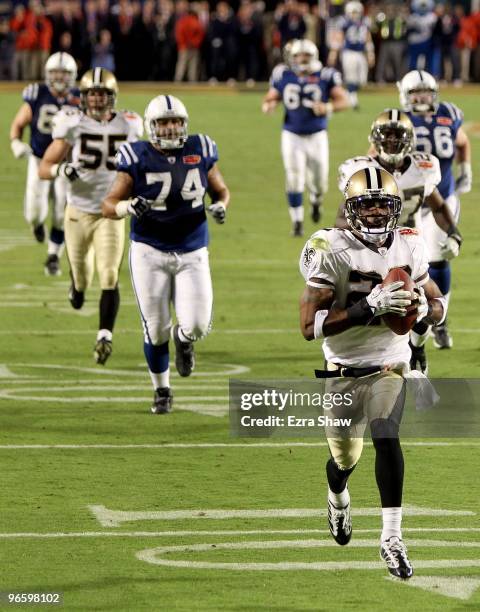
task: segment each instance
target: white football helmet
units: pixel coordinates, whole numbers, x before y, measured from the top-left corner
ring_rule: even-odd
[[[438,105],[438,85],[434,77],[424,70],[414,70],[407,73],[397,85],[399,92],[400,103],[404,110],[416,114],[426,114],[436,112]]]
[[[45,64],[45,76],[46,82],[49,88],[53,89],[59,93],[65,92],[74,86],[77,76],[77,65],[74,59],[70,54],[63,52],[56,52],[49,57]]]
[[[289,52],[291,67],[296,72],[302,73],[306,72],[311,73],[321,69],[321,64],[318,59],[319,55],[317,46],[312,41],[305,39],[297,39],[292,42]]]
[[[350,19],[354,21],[359,19],[363,16],[364,10],[362,3],[356,0],[351,0],[345,4],[345,15]]]
[[[144,125],[149,141],[162,149],[177,149],[183,147],[188,137],[188,113],[185,106],[178,98],[168,95],[159,95],[150,101],[145,111],[144,120]],[[169,119],[181,119],[180,125],[173,127],[168,127],[162,124]]]

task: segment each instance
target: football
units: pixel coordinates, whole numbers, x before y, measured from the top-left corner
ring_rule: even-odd
[[[407,309],[407,315],[402,317],[394,313],[388,313],[383,315],[382,318],[386,325],[397,335],[403,335],[407,333],[411,330],[415,323],[417,315],[417,307],[415,302],[409,307]],[[415,285],[409,274],[402,268],[392,268],[383,280],[382,285],[389,284],[398,281],[403,281],[404,285],[402,289],[413,292],[415,287]]]

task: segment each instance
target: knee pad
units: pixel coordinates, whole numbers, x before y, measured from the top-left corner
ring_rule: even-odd
[[[329,448],[334,461],[341,470],[348,470],[353,468],[359,461],[363,448],[363,438],[348,438],[344,439],[336,438],[328,438]]]

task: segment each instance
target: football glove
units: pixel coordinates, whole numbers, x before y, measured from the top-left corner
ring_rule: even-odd
[[[405,290],[400,289],[404,285],[403,281],[397,281],[384,286],[376,285],[366,298],[368,304],[374,312],[374,316],[379,316],[390,312],[402,316],[406,316],[406,307],[411,305],[412,300],[412,296],[410,292]]]
[[[440,254],[443,260],[450,260],[458,256],[460,248],[461,240],[458,236],[450,236],[444,241],[439,243],[440,249]]]
[[[152,206],[152,202],[149,200],[141,196],[136,196],[130,200],[128,206],[128,210],[127,208],[129,214],[138,218],[142,217]]]
[[[11,149],[14,156],[17,159],[24,157],[27,157],[32,154],[32,150],[29,144],[23,142],[18,138],[16,138],[11,141]]]
[[[455,185],[455,191],[456,195],[459,195],[470,192],[472,187],[472,173],[471,164],[467,162],[463,162],[459,164],[459,175],[456,180]]]
[[[415,292],[417,296],[417,314],[416,323],[420,322],[423,319],[427,316],[429,312],[429,308],[428,301],[425,294],[423,287],[415,288]]]
[[[79,168],[73,164],[66,162],[62,162],[58,167],[56,175],[66,179],[72,183],[80,177],[78,170]]]
[[[226,212],[226,208],[224,202],[219,201],[208,206],[208,211],[212,216],[218,224],[222,224],[225,222]]]

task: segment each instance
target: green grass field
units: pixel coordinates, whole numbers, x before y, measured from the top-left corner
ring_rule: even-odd
[[[298,330],[298,299],[303,286],[297,263],[303,240],[290,238],[279,146],[281,113],[266,118],[259,111],[261,94],[218,90],[181,93],[191,115],[190,132],[206,132],[218,142],[221,168],[233,195],[226,225],[211,225],[211,263],[216,297],[213,334],[197,346],[197,370],[190,379],[173,378],[175,409],[171,415],[156,418],[148,413],[152,393],[144,362],[140,324],[125,261],[121,277],[122,304],[114,337],[114,354],[105,368],[94,365],[92,353],[97,323],[98,284],[90,290],[83,311],[74,312],[67,301],[68,273],[56,280],[43,275],[44,246],[35,243],[21,215],[26,163],[12,159],[8,146],[8,126],[20,102],[20,89],[2,93],[1,139],[4,153],[1,168],[2,205],[0,211],[0,339],[2,346],[0,381],[2,495],[0,499],[0,591],[63,592],[66,610],[194,610],[291,611],[478,610],[480,606],[480,522],[478,514],[477,440],[405,441],[406,468],[404,533],[417,574],[408,585],[390,580],[377,554],[381,522],[372,448],[368,445],[350,484],[354,512],[354,538],[348,548],[338,548],[328,534],[325,513],[326,485],[324,466],[328,453],[323,440],[244,440],[230,437],[228,415],[228,378],[308,378],[323,361],[319,344],[305,342]],[[453,296],[449,317],[455,345],[452,351],[429,351],[432,377],[478,377],[480,373],[478,298],[479,175],[475,161],[473,192],[463,198],[460,228],[465,239],[461,255],[453,265]],[[361,95],[362,111],[334,116],[330,127],[331,166],[325,225],[332,225],[340,196],[335,185],[336,168],[343,159],[365,152],[370,122],[378,111],[398,102],[393,89]],[[471,134],[474,160],[479,159],[478,92],[448,91],[441,94],[464,110]],[[141,112],[155,92],[130,89],[121,93],[119,105]],[[316,230],[307,220],[306,234]]]

